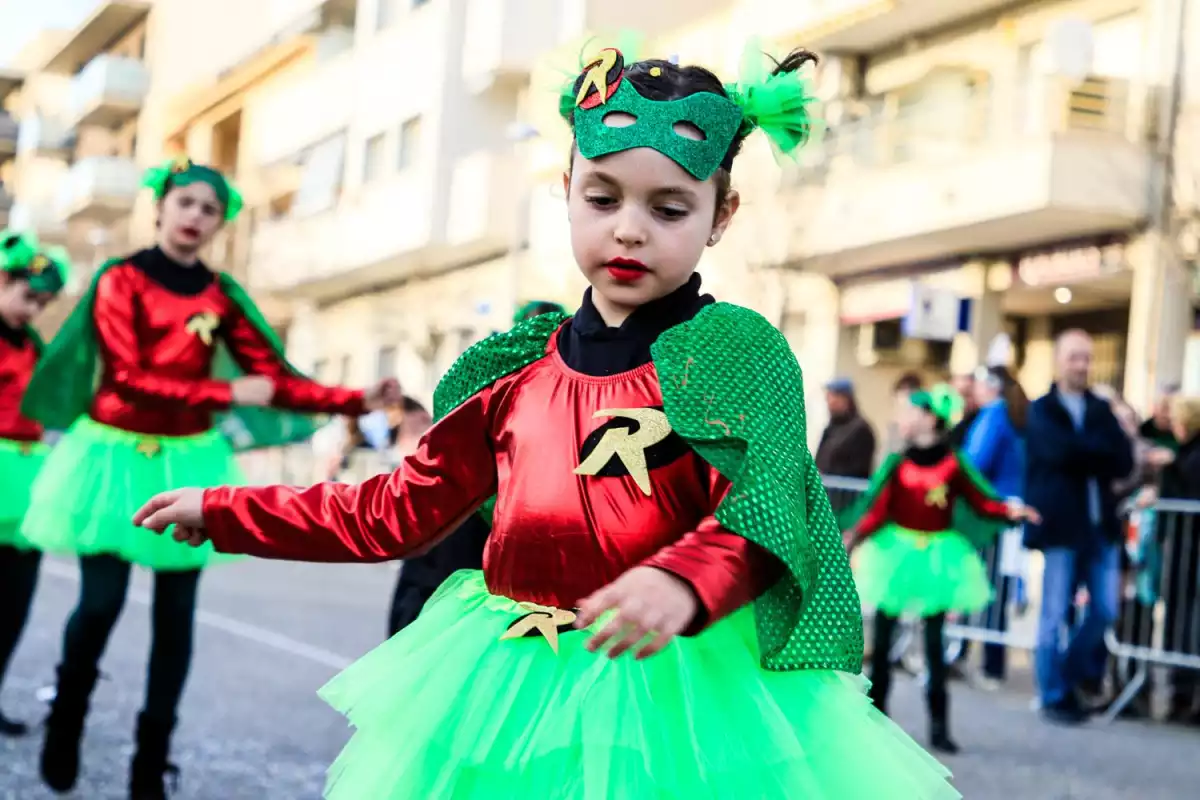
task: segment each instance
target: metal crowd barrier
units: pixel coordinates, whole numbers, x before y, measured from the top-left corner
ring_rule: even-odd
[[[1200,699],[1200,601],[1200,501],[1163,499],[1149,509],[1131,511],[1127,531],[1121,601],[1117,623],[1106,633],[1106,646],[1115,660],[1114,681],[1124,686],[1106,713],[1107,720],[1114,719],[1142,693],[1151,691],[1151,670],[1157,668],[1166,679],[1171,691]]]

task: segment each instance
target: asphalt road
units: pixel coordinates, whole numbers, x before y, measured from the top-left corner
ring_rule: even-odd
[[[314,692],[340,668],[372,647],[381,638],[395,569],[391,565],[321,566],[248,562],[211,570],[203,579],[196,653],[173,755],[183,771],[179,797],[195,800],[304,800],[320,798],[325,770],[349,735],[343,719],[320,701]],[[1046,725],[1030,711],[1029,695],[1024,688],[985,694],[956,683],[952,700],[956,736],[966,753],[947,761],[964,796],[973,800],[1134,798],[1150,800],[1195,796],[1200,734],[1170,727],[1129,722],[1064,729]],[[109,678],[98,687],[85,741],[83,778],[73,797],[94,800],[123,797],[135,715],[140,703],[148,640],[147,576],[140,575],[102,666]],[[77,585],[71,562],[46,562],[34,614],[4,690],[4,708],[13,715],[35,720],[45,713],[36,693],[51,681],[63,623],[74,602]],[[37,735],[23,740],[0,740],[0,799],[35,800],[52,797],[36,780]],[[922,741],[925,736],[923,710],[915,683],[899,682],[893,708],[899,722]]]

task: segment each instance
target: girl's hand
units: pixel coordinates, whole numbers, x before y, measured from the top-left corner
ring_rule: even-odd
[[[275,381],[267,376],[253,375],[237,379],[232,382],[232,393],[233,405],[243,407],[265,407],[270,405],[275,393]]]
[[[1042,519],[1040,515],[1036,509],[1026,505],[1020,500],[1016,498],[1012,498],[1007,501],[1008,509],[1008,519],[1013,522],[1026,521],[1036,525],[1041,523]]]
[[[698,600],[688,584],[668,572],[652,567],[635,567],[608,585],[581,601],[575,626],[583,630],[609,611],[617,611],[616,616],[586,644],[594,653],[607,643],[614,642],[607,654],[615,659],[650,635],[654,638],[637,651],[636,658],[643,659],[660,651],[691,624],[698,610]]]
[[[389,407],[398,405],[404,401],[400,385],[396,378],[385,378],[366,391],[364,395],[364,403],[368,411],[374,411]]]
[[[842,535],[843,540],[843,544],[848,553],[851,553],[858,545],[861,541],[861,537],[857,534],[855,530],[852,529],[844,531]]]
[[[133,524],[161,533],[172,525],[176,526],[172,536],[176,541],[185,542],[194,547],[204,544],[208,538],[204,531],[204,522],[202,510],[204,489],[188,488],[162,493],[153,497],[133,515]]]

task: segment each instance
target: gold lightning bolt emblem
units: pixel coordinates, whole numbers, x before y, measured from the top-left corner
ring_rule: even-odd
[[[577,615],[571,611],[529,603],[519,603],[520,608],[530,612],[512,624],[500,638],[501,641],[521,638],[530,635],[541,635],[547,642],[553,651],[558,655],[558,636],[560,627],[573,624]]]
[[[192,168],[192,160],[186,156],[181,154],[175,157],[172,161],[169,169],[171,173],[176,174],[185,172]]]
[[[616,50],[611,48],[601,50],[598,58],[589,64],[576,99],[576,106],[581,105],[587,97],[590,88],[594,87],[598,93],[600,103],[604,104],[607,99],[607,86],[606,79],[609,71],[616,65],[618,54]]]
[[[595,412],[592,418],[615,417],[633,420],[639,424],[638,429],[632,433],[626,428],[615,428],[607,431],[591,454],[574,470],[574,474],[594,476],[600,472],[614,455],[619,458],[638,487],[647,496],[651,496],[651,486],[645,452],[649,448],[665,440],[671,434],[671,427],[664,412],[650,408],[630,408],[626,409],[603,409]]]
[[[220,318],[215,312],[206,311],[192,316],[186,324],[186,330],[196,336],[207,346],[211,346],[213,342],[213,334],[220,324]]]
[[[948,504],[948,490],[946,484],[941,484],[930,489],[927,493],[925,499],[926,505],[945,509]]]

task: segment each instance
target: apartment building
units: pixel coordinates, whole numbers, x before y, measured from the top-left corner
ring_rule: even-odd
[[[916,368],[935,376],[972,369],[996,333],[1007,332],[1015,342],[1015,366],[1030,392],[1044,392],[1052,378],[1051,341],[1065,328],[1082,327],[1097,338],[1096,380],[1112,384],[1144,408],[1157,381],[1180,379],[1195,290],[1175,244],[1154,229],[1163,201],[1164,138],[1181,7],[1173,1],[1077,0],[1070,2],[847,2],[805,5],[783,40],[801,41],[828,56],[829,135],[808,161],[790,173],[782,195],[793,220],[787,263],[830,281],[839,296],[837,327],[809,321],[802,338],[833,360],[836,372],[856,378],[876,420],[887,416],[887,387],[900,370]],[[905,333],[905,325],[935,323],[919,306],[942,303],[948,297],[966,300],[920,339]]]
[[[72,290],[77,290],[89,267],[130,246],[130,218],[141,178],[134,154],[137,142],[137,122],[149,85],[149,72],[144,61],[149,3],[130,0],[102,3],[72,31],[48,31],[28,46],[16,60],[24,77],[8,104],[18,123],[16,146],[5,180],[13,194],[9,226],[35,232],[43,241],[67,246],[77,265]],[[61,300],[42,323],[53,330],[68,311],[71,298]]]
[[[0,70],[0,227],[7,226],[13,201],[11,186],[11,180],[19,130],[19,126],[15,118],[8,109],[9,100],[24,83],[24,75],[19,69]]]

